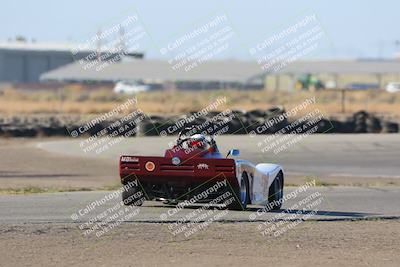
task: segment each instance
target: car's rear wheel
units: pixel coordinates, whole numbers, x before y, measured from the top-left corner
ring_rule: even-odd
[[[226,207],[230,210],[245,210],[249,201],[249,185],[248,178],[246,173],[243,173],[240,182],[240,188],[234,192],[234,200]]]
[[[143,192],[139,188],[135,186],[131,186],[122,192],[122,200],[124,204],[128,206],[129,205],[140,206],[143,204],[144,200],[144,196]]]
[[[269,189],[268,202],[270,206],[270,210],[280,210],[281,206],[282,206],[283,190],[284,179],[283,174],[284,173],[280,172],[279,173],[272,184],[271,185]]]

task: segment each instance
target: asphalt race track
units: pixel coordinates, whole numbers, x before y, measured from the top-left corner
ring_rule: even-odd
[[[87,221],[103,212],[107,209],[116,205],[120,198],[115,198],[94,209],[84,216],[80,216],[75,221],[70,217],[74,214],[79,214],[79,210],[84,210],[88,204],[101,199],[111,192],[101,191],[94,192],[78,192],[43,194],[21,195],[16,196],[0,195],[0,224],[43,223],[79,223]],[[316,187],[299,194],[294,198],[284,203],[283,209],[287,209],[300,200],[318,191],[322,198],[321,204],[317,205],[316,214],[308,219],[312,220],[325,221],[371,219],[377,218],[386,219],[400,218],[400,208],[399,204],[400,188],[395,187],[389,188],[325,187]],[[166,218],[161,218],[161,214],[166,214],[175,207],[154,201],[149,201],[139,208],[140,212],[126,222],[166,222],[177,221],[193,211],[195,207],[188,207]],[[268,219],[276,219],[278,212],[261,213],[254,218],[254,214],[262,207],[250,206],[246,211],[229,211],[226,216],[215,221],[233,222],[264,221]],[[286,195],[296,189],[292,187],[285,190]],[[288,213],[296,213],[299,209],[292,209]],[[304,214],[310,212],[306,210]]]
[[[247,136],[224,136],[217,139],[220,149],[224,153],[230,148],[238,148],[242,151],[240,157],[255,162],[273,162],[280,163],[288,173],[300,173],[306,175],[332,175],[346,177],[352,176],[378,180],[384,177],[399,178],[398,168],[400,145],[400,135],[314,135],[306,138],[292,147],[276,155],[272,152],[262,153],[258,145],[266,136],[251,137]],[[290,213],[295,213],[305,207],[293,208],[294,203],[316,192],[320,193],[321,203],[316,207],[317,213],[309,219],[316,220],[347,220],[381,218],[400,218],[400,188],[395,186],[381,187],[359,187],[325,186],[309,189],[284,203],[283,209],[291,209]],[[74,221],[71,217],[92,202],[100,199],[111,192],[101,191],[93,192],[79,192],[44,194],[18,195],[0,195],[0,222],[7,223],[52,222],[76,222],[85,221],[99,214],[108,207],[112,207],[120,200],[119,196],[107,202],[103,205],[84,216],[78,218]],[[63,139],[29,144],[51,155],[68,158],[87,158],[114,161],[117,169],[118,158],[121,154],[144,155],[162,155],[164,149],[175,137],[147,137],[125,139],[99,154],[94,151],[83,151],[79,144],[85,139]],[[176,221],[194,210],[194,207],[188,207],[171,216],[159,217],[175,207],[165,205],[154,201],[145,203],[138,214],[127,221],[138,222],[157,222]],[[242,222],[255,220],[260,221],[275,218],[276,212],[263,213],[255,216],[255,212],[261,207],[251,206],[245,211],[232,211],[218,220],[223,221]],[[292,192],[297,187],[286,187],[285,194]],[[308,213],[310,209],[305,209],[304,214]],[[77,168],[80,166],[76,165],[70,167]],[[100,168],[97,172],[102,173]]]

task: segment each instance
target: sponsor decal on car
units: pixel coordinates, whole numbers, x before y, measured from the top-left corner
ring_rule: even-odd
[[[135,157],[126,156],[122,156],[124,157],[121,157],[121,162],[139,162],[139,159]]]
[[[173,157],[172,160],[172,164],[177,165],[179,165],[181,161],[180,160],[178,157]]]
[[[197,169],[201,169],[208,170],[209,169],[209,165],[204,163],[200,163],[197,165]]]

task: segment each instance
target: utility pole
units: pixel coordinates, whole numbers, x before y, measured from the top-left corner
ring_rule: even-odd
[[[101,39],[101,35],[102,33],[101,29],[99,29],[96,35],[97,39],[96,37],[96,52],[97,60],[100,61],[101,59],[101,45],[102,47]]]

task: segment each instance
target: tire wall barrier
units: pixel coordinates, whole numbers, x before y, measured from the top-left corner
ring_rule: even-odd
[[[258,109],[245,112],[244,111],[234,110],[228,115],[216,112],[213,112],[203,117],[198,117],[191,121],[186,121],[182,124],[182,119],[186,116],[147,116],[139,120],[132,119],[117,125],[114,124],[118,119],[103,122],[92,125],[84,131],[79,132],[79,136],[87,137],[100,134],[106,135],[131,137],[139,136],[177,135],[184,127],[192,125],[209,125],[208,128],[213,129],[208,133],[215,134],[247,134],[253,131],[260,134],[257,130],[268,122],[278,118],[283,118],[284,110],[277,108],[272,108],[267,110],[262,110]],[[0,117],[0,137],[35,137],[58,136],[71,136],[72,131],[83,128],[87,123],[76,123],[76,121],[85,121],[81,119],[50,117],[45,117],[16,116],[12,117]],[[399,133],[399,123],[386,120],[364,111],[359,111],[345,118],[339,119],[333,117],[329,118],[324,118],[317,122],[317,133]],[[266,128],[261,134],[274,134],[293,122],[286,119],[280,120]],[[187,115],[188,118],[193,112]]]

